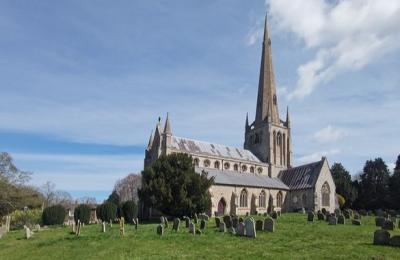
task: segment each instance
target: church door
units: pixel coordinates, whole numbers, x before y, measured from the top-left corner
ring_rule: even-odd
[[[218,210],[217,212],[219,216],[221,216],[225,214],[226,204],[225,200],[223,199],[225,198],[221,198],[221,199],[218,203]]]

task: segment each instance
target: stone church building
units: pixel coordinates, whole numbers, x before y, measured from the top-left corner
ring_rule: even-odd
[[[193,157],[196,172],[207,171],[208,175],[215,177],[215,184],[210,189],[212,208],[207,212],[213,215],[233,214],[240,215],[260,213],[275,211],[293,211],[303,209],[316,211],[324,208],[332,213],[336,206],[335,186],[326,157],[316,162],[294,167],[292,155],[291,124],[288,109],[285,120],[280,119],[272,59],[271,44],[266,21],[265,24],[264,33],[255,120],[250,124],[247,116],[246,118],[243,148],[238,148],[180,137],[174,136],[168,114],[164,127],[158,122],[154,132],[151,136],[145,154],[144,166],[147,167],[161,155],[175,153],[186,153]]]

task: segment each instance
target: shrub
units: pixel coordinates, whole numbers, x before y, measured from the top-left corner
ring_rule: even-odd
[[[113,220],[116,218],[117,214],[117,206],[113,203],[109,202],[105,202],[97,207],[96,209],[97,217],[103,221],[110,221],[110,219]]]
[[[42,221],[44,225],[60,225],[64,223],[65,217],[67,213],[65,209],[62,205],[54,205],[44,209],[42,216]]]
[[[336,194],[337,196],[337,198],[340,208],[343,208],[346,202],[345,198],[341,195],[340,194]]]
[[[76,223],[79,219],[81,223],[89,224],[91,212],[91,208],[87,205],[85,204],[81,204],[77,206],[74,211],[74,218]]]
[[[130,224],[132,221],[132,219],[137,217],[138,209],[136,203],[133,201],[127,201],[122,205],[122,209],[123,215],[126,221],[128,221]]]
[[[25,225],[29,227],[33,227],[35,225],[40,223],[42,213],[40,209],[30,209],[25,211],[23,210],[17,210],[12,213],[11,214],[11,220],[10,225],[11,229],[18,229],[23,228],[24,224]]]

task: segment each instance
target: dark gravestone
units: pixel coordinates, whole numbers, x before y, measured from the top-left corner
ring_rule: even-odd
[[[341,214],[338,218],[338,224],[343,224],[344,226],[345,222],[345,217],[342,215]]]
[[[254,219],[250,218],[249,218],[245,220],[245,225],[246,235],[247,237],[256,238],[256,234],[255,225]]]
[[[318,215],[318,220],[324,220],[325,219],[325,215],[323,213],[319,212],[318,211],[317,217]]]
[[[236,229],[238,225],[239,221],[238,217],[233,217],[232,220],[232,227]]]
[[[395,225],[394,225],[393,221],[389,220],[385,220],[383,226],[382,224],[382,229],[387,230],[393,230],[395,229]]]
[[[198,224],[198,217],[196,213],[194,214],[194,218],[193,221],[194,219],[194,224]]]
[[[164,231],[164,227],[163,224],[159,224],[157,227],[157,234],[159,235],[163,235]]]
[[[223,218],[223,222],[226,224],[226,228],[228,228],[228,229],[232,227],[232,217],[227,215],[228,216],[224,216]]]
[[[262,231],[263,229],[263,221],[261,220],[257,220],[256,223],[256,231]]]
[[[236,233],[237,235],[241,236],[245,236],[246,233],[245,232],[246,228],[245,230],[245,224],[243,222],[239,222],[238,227]]]
[[[201,230],[205,230],[206,226],[206,222],[203,218],[200,223],[200,228]]]
[[[344,217],[347,219],[350,219],[350,214],[348,210],[346,210],[342,213],[344,213]]]
[[[174,220],[172,229],[176,231],[179,231],[180,223],[180,219],[179,218],[175,218]]]
[[[381,217],[377,217],[376,216],[375,221],[376,226],[381,227],[384,225],[385,219],[386,218]]]
[[[219,228],[221,221],[222,220],[218,217],[215,217],[215,224],[217,228]]]
[[[338,221],[337,217],[333,215],[332,214],[329,218],[329,225],[337,225]]]
[[[224,232],[225,234],[226,230],[226,224],[224,222],[220,222],[219,226],[219,230],[220,232]]]
[[[191,218],[187,217],[185,219],[185,224],[186,228],[189,228],[190,224],[190,219]]]
[[[314,213],[310,211],[309,213],[308,211],[307,221],[310,222],[314,222],[315,214]]]
[[[264,221],[264,231],[274,232],[274,228],[275,226],[274,220],[271,218],[266,218]]]
[[[389,245],[396,247],[400,247],[400,236],[398,235],[396,236],[392,236],[394,237],[390,238]]]
[[[357,219],[353,219],[352,222],[353,226],[354,225],[360,226],[361,224],[361,220]]]
[[[324,207],[322,210],[322,214],[326,215],[327,213],[326,209]]]
[[[276,213],[275,211],[271,213],[271,217],[274,219],[277,219],[278,217],[277,211]]]
[[[164,224],[165,228],[168,228],[168,220],[165,216],[164,218]]]
[[[388,231],[384,230],[378,230],[374,232],[374,237],[373,244],[376,245],[388,245],[389,243],[390,237],[390,233]]]

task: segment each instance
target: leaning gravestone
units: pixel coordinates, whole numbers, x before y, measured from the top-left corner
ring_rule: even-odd
[[[345,217],[342,215],[341,214],[338,218],[338,224],[343,224],[344,226],[345,222]]]
[[[338,221],[337,217],[336,217],[333,215],[332,214],[329,218],[329,225],[337,225]]]
[[[264,221],[264,231],[274,232],[275,226],[275,222],[274,220],[270,218],[266,218]]]
[[[157,234],[162,236],[164,233],[164,225],[163,224],[159,224],[157,227]]]
[[[179,218],[175,218],[173,224],[172,230],[179,231],[180,224],[180,220]]]
[[[385,220],[383,226],[382,224],[382,229],[385,230],[393,230],[395,229],[395,225],[394,225],[393,221],[389,220]]]
[[[236,229],[238,225],[239,221],[238,217],[233,217],[232,220],[232,227]]]
[[[385,222],[385,218],[383,217],[377,217],[376,216],[375,221],[376,226],[381,227],[383,226]]]
[[[245,224],[243,222],[239,222],[236,232],[237,235],[241,236],[245,236],[246,234]]]
[[[253,219],[251,218],[247,219],[245,221],[246,236],[248,237],[255,238],[256,236],[255,223]]]
[[[232,226],[232,217],[228,215],[223,217],[223,221],[226,225],[226,228],[231,228]]]
[[[262,231],[263,229],[263,221],[261,220],[257,220],[256,223],[256,231]]]
[[[314,222],[315,215],[314,212],[310,211],[309,213],[308,211],[307,221],[310,222]]]
[[[206,228],[206,222],[203,218],[200,222],[200,230],[205,230]]]
[[[226,224],[224,222],[220,222],[219,229],[220,232],[226,232]]]
[[[390,233],[388,231],[384,230],[376,230],[374,233],[374,237],[373,244],[376,245],[388,245],[389,243],[390,237]]]
[[[105,233],[106,231],[106,226],[105,222],[102,222],[102,232]]]
[[[215,223],[217,228],[219,228],[221,221],[222,220],[218,217],[215,217]]]
[[[397,236],[393,236],[391,239],[390,237],[389,244],[390,245],[394,247],[400,247],[400,236],[398,235]]]
[[[195,235],[196,230],[195,225],[193,222],[190,222],[189,227],[189,233]]]

